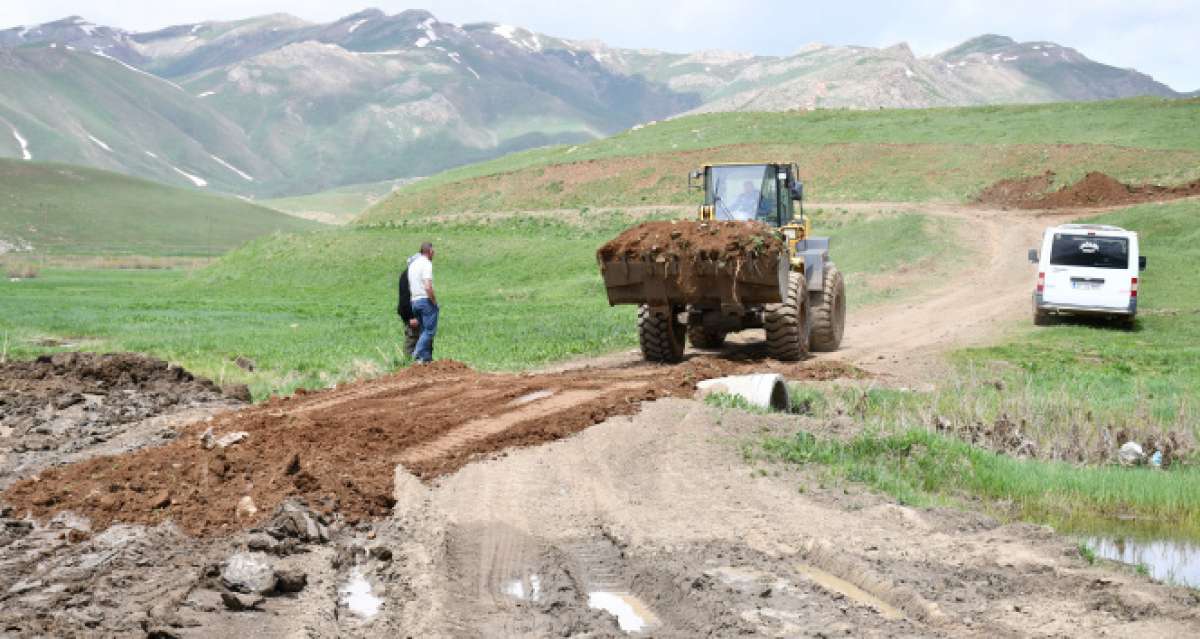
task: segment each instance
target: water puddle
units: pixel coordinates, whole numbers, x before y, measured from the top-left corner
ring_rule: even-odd
[[[588,596],[588,607],[595,609],[603,610],[616,617],[620,629],[627,633],[637,633],[657,624],[657,619],[645,604],[635,596],[626,592],[600,591],[591,591]]]
[[[550,397],[555,394],[555,390],[547,389],[532,392],[517,398],[509,402],[509,406],[519,406]]]
[[[522,579],[515,579],[505,583],[502,587],[502,593],[518,599],[537,601],[540,599],[541,591],[541,586],[540,577],[535,574]]]
[[[362,574],[359,568],[355,567],[348,580],[339,590],[343,604],[355,615],[364,619],[370,619],[379,613],[383,600],[373,594],[371,585]]]
[[[1152,579],[1166,583],[1200,589],[1200,545],[1181,541],[1161,540],[1144,540],[1122,537],[1086,537],[1083,542],[1099,557],[1135,566],[1144,565]]]
[[[840,593],[850,600],[867,605],[877,610],[885,619],[904,619],[904,614],[897,608],[848,581],[837,576],[807,564],[797,564],[797,571],[815,583],[828,590]]]

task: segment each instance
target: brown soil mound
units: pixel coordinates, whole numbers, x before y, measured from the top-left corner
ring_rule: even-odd
[[[676,220],[646,222],[630,227],[598,250],[597,257],[602,263],[622,259],[656,259],[661,258],[721,260],[753,259],[762,256],[778,255],[785,248],[779,232],[767,224],[758,222]]]
[[[191,534],[212,536],[252,525],[290,496],[301,496],[325,515],[338,513],[349,522],[388,515],[392,504],[392,472],[397,463],[428,479],[453,471],[475,458],[513,446],[531,445],[567,436],[612,416],[634,413],[642,402],[668,396],[691,396],[698,380],[742,372],[776,370],[793,379],[829,379],[858,373],[841,364],[796,364],[735,362],[711,358],[698,358],[674,367],[647,366],[538,375],[483,374],[451,361],[407,369],[377,380],[279,399],[187,427],[176,440],[164,446],[64,466],[14,484],[1,498],[21,514],[28,512],[41,519],[68,509],[90,518],[97,531],[115,522],[156,523],[171,519]],[[231,433],[245,433],[244,439],[227,447],[205,447],[203,433],[210,427],[215,440]]]
[[[1117,206],[1175,199],[1200,195],[1200,180],[1171,187],[1150,184],[1128,185],[1102,172],[1091,172],[1077,182],[1050,193],[1045,193],[1053,181],[1054,173],[1049,171],[1041,176],[1030,177],[1000,181],[981,192],[976,199],[978,203],[999,206],[1026,209],[1052,209]]]
[[[1041,175],[1002,180],[984,189],[976,198],[977,203],[1002,206],[1013,206],[1017,203],[1033,200],[1043,196],[1053,184],[1055,175],[1051,170]]]
[[[182,368],[171,366],[164,361],[132,353],[102,354],[69,352],[43,356],[31,361],[18,361],[0,365],[0,454],[0,469],[0,487],[6,485],[10,473],[36,466],[59,455],[70,453],[104,442],[124,431],[127,426],[149,418],[193,406],[230,403],[230,399],[211,381],[195,377]],[[230,389],[234,394],[243,395],[244,388]]]

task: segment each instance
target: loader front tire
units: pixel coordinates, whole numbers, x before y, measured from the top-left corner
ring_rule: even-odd
[[[661,317],[645,304],[638,307],[638,317],[637,321],[639,342],[644,357],[647,361],[671,363],[680,361],[684,354],[686,326],[677,319],[679,310],[671,309]]]
[[[804,274],[794,272],[789,274],[787,296],[782,303],[767,305],[764,310],[764,326],[766,334],[769,355],[773,358],[782,361],[797,361],[802,359],[809,353],[810,322],[809,303]]]
[[[844,278],[833,264],[827,264],[824,276],[823,289],[818,297],[819,301],[812,309],[813,320],[810,343],[812,352],[832,352],[839,348],[843,337],[846,312],[846,304]]]

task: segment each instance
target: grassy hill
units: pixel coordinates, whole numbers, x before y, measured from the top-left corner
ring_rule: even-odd
[[[105,171],[67,165],[0,159],[0,240],[22,245],[32,245],[32,251],[76,255],[110,254],[203,256],[221,254],[253,238],[277,231],[294,232],[321,228],[319,224],[297,218],[235,198],[168,186]]]
[[[345,224],[372,205],[380,201],[397,188],[413,180],[386,180],[380,182],[351,185],[309,194],[288,197],[259,200],[258,204],[299,217],[331,224]]]
[[[798,162],[806,179],[809,198],[824,201],[872,200],[895,201],[967,201],[986,186],[1002,178],[1056,171],[1061,181],[1073,181],[1088,170],[1100,170],[1126,180],[1172,183],[1200,177],[1200,100],[1142,99],[1105,102],[912,110],[708,114],[671,120],[584,145],[547,147],[449,171],[401,189],[363,214],[361,223],[385,222],[413,214],[475,210],[518,210],[695,202],[694,194],[684,188],[686,172],[708,161],[751,161],[773,158]]]

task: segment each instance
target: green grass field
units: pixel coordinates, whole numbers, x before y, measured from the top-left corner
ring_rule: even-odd
[[[823,466],[835,478],[863,482],[911,504],[961,504],[970,497],[984,498],[986,507],[1001,515],[1049,523],[1067,530],[1086,532],[1118,530],[1128,534],[1200,539],[1200,493],[1196,492],[1199,431],[1196,400],[1200,395],[1200,292],[1189,282],[1200,260],[1199,201],[1130,207],[1094,219],[1138,231],[1149,266],[1142,278],[1138,327],[1130,332],[1102,322],[1063,322],[1047,328],[1024,327],[1003,344],[954,353],[956,374],[931,392],[870,388],[802,389],[794,402],[806,402],[818,417],[852,416],[864,430],[852,440],[840,441],[799,433],[795,438],[766,440],[762,450],[772,459]],[[1144,444],[1147,453],[1164,450],[1169,470],[1113,467],[1117,447],[1126,437]]]
[[[951,109],[708,114],[671,120],[587,144],[538,149],[448,171],[400,190],[362,215],[362,223],[376,223],[420,213],[495,210],[520,210],[693,202],[695,196],[684,188],[686,172],[706,162],[790,160],[799,164],[811,199],[822,201],[964,201],[999,179],[1056,170],[1062,183],[1072,181],[1088,170],[1102,170],[1124,180],[1175,183],[1200,177],[1200,134],[1194,124],[1200,117],[1200,100],[1137,99],[1124,101]]]
[[[422,240],[430,239],[438,246],[437,281],[443,311],[436,356],[461,360],[481,369],[525,369],[575,356],[603,353],[636,345],[633,307],[608,307],[595,261],[594,250],[632,222],[625,215],[613,214],[604,216],[578,216],[572,221],[512,218],[487,225],[454,222],[402,224],[389,228],[352,228],[260,238],[204,269],[145,272],[46,269],[38,279],[0,283],[0,296],[13,302],[0,305],[0,340],[5,340],[7,357],[18,358],[64,348],[138,351],[158,355],[221,381],[249,381],[256,398],[378,373],[401,365],[402,330],[395,315],[396,275]],[[902,217],[836,220],[827,215],[836,246],[847,245],[843,267],[851,279],[869,277],[876,269],[943,250],[923,216],[911,212]],[[869,238],[875,254],[849,250],[849,237]],[[254,359],[259,369],[251,374],[232,365],[239,355]],[[46,346],[48,337],[78,346]]]
[[[292,232],[316,229],[319,225],[237,199],[190,189],[175,188],[114,173],[67,165],[0,160],[0,240],[20,240],[33,246],[32,254],[83,255],[203,256],[220,255],[253,238],[277,231]],[[30,257],[17,254],[10,258]]]

